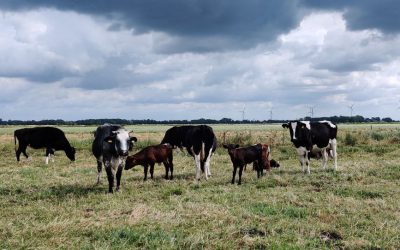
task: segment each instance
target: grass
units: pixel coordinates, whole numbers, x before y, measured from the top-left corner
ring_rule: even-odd
[[[232,169],[231,162],[225,150],[220,147],[212,158],[211,167],[212,176],[208,181],[194,182],[194,160],[185,154],[174,152],[174,181],[163,180],[164,167],[156,165],[154,179],[143,183],[143,168],[139,166],[123,172],[121,192],[111,195],[107,194],[107,181],[103,172],[101,185],[96,186],[96,167],[95,160],[90,151],[93,127],[61,127],[77,150],[77,161],[71,164],[63,152],[56,152],[55,162],[44,166],[44,150],[27,149],[32,160],[17,163],[14,156],[13,127],[0,127],[0,249],[26,248],[119,249],[133,248],[142,249],[326,249],[338,248],[359,249],[400,249],[400,185],[400,145],[396,139],[400,133],[400,124],[387,126],[373,125],[372,132],[369,125],[339,125],[339,172],[333,172],[331,160],[326,170],[321,169],[321,162],[312,161],[311,175],[303,175],[294,151],[290,144],[288,132],[277,125],[219,125],[214,127],[219,144],[237,142],[248,144],[259,142],[272,143],[272,157],[280,161],[281,168],[273,170],[259,180],[249,166],[244,172],[241,186],[230,184]],[[159,142],[168,126],[128,126],[139,140],[135,150]],[[357,141],[354,145],[345,142],[347,133]]]

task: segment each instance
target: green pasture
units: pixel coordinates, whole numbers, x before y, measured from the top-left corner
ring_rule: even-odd
[[[290,142],[289,133],[278,124],[270,125],[217,125],[213,126],[219,142],[218,148],[211,161],[212,177],[206,182],[203,178],[199,183],[194,180],[194,160],[184,153],[174,151],[174,181],[163,180],[164,166],[156,166],[154,180],[143,181],[143,168],[139,166],[122,174],[121,192],[108,194],[107,182],[104,170],[101,185],[96,185],[96,162],[90,151],[95,126],[60,127],[77,150],[76,161],[71,163],[63,152],[56,152],[55,162],[44,165],[44,150],[27,149],[31,159],[17,163],[15,158],[13,131],[23,126],[0,127],[0,249],[242,249],[400,249],[400,124],[385,124],[339,125],[338,144],[338,172],[333,171],[331,159],[327,169],[321,169],[321,161],[312,161],[310,176],[302,173],[295,152]],[[231,185],[232,167],[228,154],[221,146],[222,141],[244,145],[260,142],[272,144],[272,157],[280,162],[282,168],[273,170],[258,180],[250,165],[244,173],[241,186]],[[139,125],[126,127],[139,139],[134,151],[146,146],[160,142],[169,125]]]

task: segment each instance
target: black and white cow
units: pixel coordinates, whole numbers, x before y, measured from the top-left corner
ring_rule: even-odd
[[[309,159],[313,155],[318,155],[319,151],[322,156],[322,167],[325,168],[328,160],[328,150],[330,155],[334,160],[334,169],[337,170],[337,142],[336,138],[337,134],[337,125],[329,121],[309,122],[311,121],[291,121],[291,122],[283,124],[282,125],[283,128],[289,128],[291,140],[296,148],[297,153],[304,173],[304,164],[308,165],[307,166],[307,172],[310,173]]]
[[[93,154],[96,158],[97,162],[98,173],[97,180],[97,184],[101,183],[100,182],[102,168],[102,164],[104,164],[107,175],[109,186],[109,192],[113,193],[115,170],[116,172],[116,178],[117,182],[116,189],[118,192],[120,185],[120,183],[122,172],[127,155],[128,157],[128,152],[133,146],[133,141],[137,141],[137,137],[130,137],[129,132],[119,125],[105,124],[98,127],[95,133],[95,138],[92,145],[92,150]]]
[[[55,151],[59,150],[63,150],[71,161],[75,161],[75,148],[71,146],[69,142],[65,136],[64,132],[57,128],[53,127],[36,127],[32,128],[25,128],[19,129],[14,131],[14,140],[16,145],[18,140],[18,150],[16,147],[16,157],[18,162],[20,159],[20,155],[22,152],[27,159],[28,156],[25,149],[29,146],[35,149],[46,148],[46,158],[45,162],[48,164],[49,157],[54,154]]]
[[[186,125],[188,126],[176,126],[171,128],[167,130],[164,137],[161,142],[161,144],[168,143],[174,147],[179,147],[181,150],[184,146],[189,154],[194,157],[196,165],[196,179],[200,181],[201,175],[203,171],[206,181],[210,175],[211,177],[210,166],[210,161],[212,154],[215,150],[217,141],[214,133],[212,128],[206,125],[202,125],[194,126]]]

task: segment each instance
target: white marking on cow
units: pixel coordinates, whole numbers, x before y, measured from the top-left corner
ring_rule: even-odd
[[[212,147],[209,152],[208,156],[205,163],[205,174],[206,178],[210,176],[211,176],[210,167],[210,161],[212,153]]]
[[[116,131],[116,138],[120,143],[120,149],[124,151],[127,151],[129,148],[128,141],[130,137],[129,136],[129,132],[124,129],[120,129]]]
[[[310,121],[301,121],[301,123],[305,124],[307,128],[307,129],[311,130]]]
[[[336,124],[335,126],[331,121],[323,120],[324,121],[319,121],[319,123],[327,123],[330,127],[335,128],[336,128]]]
[[[296,135],[295,137],[296,132],[297,122],[291,122],[290,124],[292,128],[293,134],[293,140],[296,140]]]
[[[332,156],[334,160],[334,168],[336,172],[337,168],[337,143],[336,139],[332,139],[331,141],[330,139],[330,143],[332,151]]]
[[[45,161],[46,166],[47,165],[49,161],[49,156],[50,154],[46,156]]]

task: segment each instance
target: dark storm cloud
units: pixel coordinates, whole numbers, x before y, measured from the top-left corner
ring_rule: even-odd
[[[306,7],[314,8],[324,10],[335,10],[344,11],[344,16],[348,28],[352,30],[377,29],[385,33],[396,33],[400,32],[400,24],[399,20],[400,12],[400,1],[396,0],[323,0],[325,1],[317,0],[305,0],[304,2]]]
[[[27,10],[37,8],[53,8],[106,17],[115,23],[109,26],[109,30],[131,29],[136,33],[143,33],[151,31],[158,31],[166,33],[175,38],[168,44],[161,44],[157,51],[165,53],[173,53],[187,51],[205,52],[232,49],[250,48],[258,44],[273,40],[279,35],[296,27],[301,19],[313,9],[344,11],[344,15],[348,28],[355,30],[369,29],[373,28],[378,29],[385,33],[395,33],[400,31],[400,27],[398,19],[400,15],[400,1],[394,0],[327,0],[323,1],[317,0],[306,0],[302,1],[288,0],[240,0],[236,1],[226,0],[215,1],[211,0],[166,0],[162,1],[154,0],[119,0],[115,1],[103,0],[22,0],[18,1],[12,0],[1,0],[0,8],[10,10]],[[203,43],[200,39],[205,39]]]
[[[161,52],[177,52],[180,47],[182,51],[199,51],[199,52],[252,47],[257,44],[275,39],[280,34],[289,31],[297,26],[302,17],[298,7],[297,1],[287,0],[273,0],[269,1],[259,0],[249,0],[237,1],[225,0],[221,1],[205,0],[173,0],[157,1],[153,0],[141,1],[133,1],[121,0],[117,1],[101,0],[96,1],[90,0],[73,1],[69,0],[62,1],[46,0],[24,0],[20,1],[8,0],[1,0],[0,8],[17,11],[38,8],[53,8],[106,17],[116,22],[109,27],[110,30],[118,30],[122,28],[131,29],[136,33],[143,33],[151,31],[160,31],[177,38],[171,44],[165,45],[161,48]],[[197,38],[208,39],[209,43],[196,42]],[[182,42],[187,40],[187,43]]]

